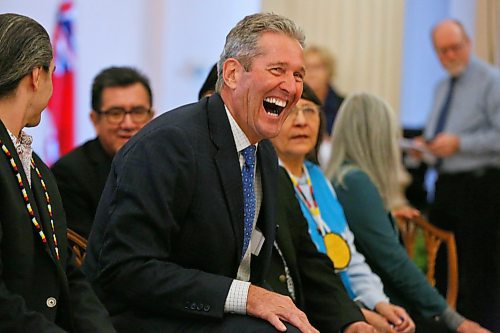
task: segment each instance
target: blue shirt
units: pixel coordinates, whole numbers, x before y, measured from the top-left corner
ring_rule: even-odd
[[[442,173],[449,173],[471,171],[487,167],[500,167],[500,72],[495,68],[471,56],[470,61],[465,71],[457,79],[448,115],[443,132],[454,134],[460,137],[460,149],[453,155],[443,159],[440,169]],[[424,133],[425,139],[431,139],[436,127],[440,111],[449,89],[450,79],[444,79],[437,86],[432,110]]]

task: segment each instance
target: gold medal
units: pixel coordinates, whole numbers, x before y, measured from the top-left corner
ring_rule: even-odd
[[[340,235],[336,233],[331,232],[324,235],[323,239],[325,244],[327,254],[334,264],[335,269],[341,270],[346,268],[350,262],[351,258],[351,254],[349,246],[346,240]]]

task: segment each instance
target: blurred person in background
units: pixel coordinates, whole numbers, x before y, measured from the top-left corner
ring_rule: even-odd
[[[334,57],[326,48],[317,46],[310,46],[304,50],[307,73],[305,81],[319,98],[323,106],[322,111],[324,112],[326,120],[326,130],[329,136],[332,131],[334,122],[338,111],[344,99],[344,96],[340,95],[335,88],[332,83],[336,73],[336,65]]]
[[[437,57],[448,74],[436,87],[433,107],[423,135],[415,141],[438,158],[435,167],[438,174],[435,189],[434,201],[431,205],[429,215],[430,222],[439,227],[454,232],[456,241],[459,271],[459,290],[457,302],[457,309],[474,320],[496,332],[500,331],[500,239],[500,73],[498,69],[472,56],[472,43],[463,26],[459,21],[448,19],[437,24],[432,31],[432,40]],[[445,252],[441,251],[436,267],[436,285],[442,292],[446,291],[446,275]]]
[[[87,239],[90,233],[99,200],[111,167],[112,160],[117,151],[134,135],[153,118],[154,112],[152,108],[153,99],[149,80],[137,70],[129,67],[111,67],[103,70],[94,78],[91,95],[92,110],[90,115],[97,137],[84,143],[59,159],[52,167],[63,201],[64,208],[67,215],[68,227]]]
[[[198,99],[200,99],[206,96],[210,96],[215,93],[215,88],[217,80],[217,64],[214,64],[211,68],[202,86],[199,91],[198,95]]]
[[[337,92],[332,83],[336,73],[336,65],[334,57],[325,47],[315,46],[309,46],[304,52],[307,71],[305,81],[319,98],[323,105],[322,112],[324,113],[325,119],[323,126],[322,131],[326,131],[326,135],[323,135],[318,147],[318,156],[319,162],[323,167],[329,161],[331,144],[330,137],[335,119],[338,111],[344,99],[342,95]]]

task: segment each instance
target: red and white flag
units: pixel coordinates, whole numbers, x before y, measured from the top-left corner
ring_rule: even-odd
[[[46,163],[50,165],[59,157],[71,150],[74,145],[75,88],[74,84],[75,68],[75,52],[73,30],[73,0],[62,0],[57,13],[57,22],[53,38],[53,46],[56,69],[53,76],[53,94],[49,102],[48,107],[54,129],[54,135],[45,143],[44,154],[46,159]]]

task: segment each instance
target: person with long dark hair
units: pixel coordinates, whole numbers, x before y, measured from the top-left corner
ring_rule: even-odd
[[[114,332],[106,311],[93,292],[83,275],[77,268],[66,237],[66,219],[57,185],[49,169],[31,149],[32,138],[22,130],[26,127],[37,126],[52,93],[52,76],[55,67],[50,39],[44,28],[31,18],[15,14],[0,14],[0,228],[0,332]]]

